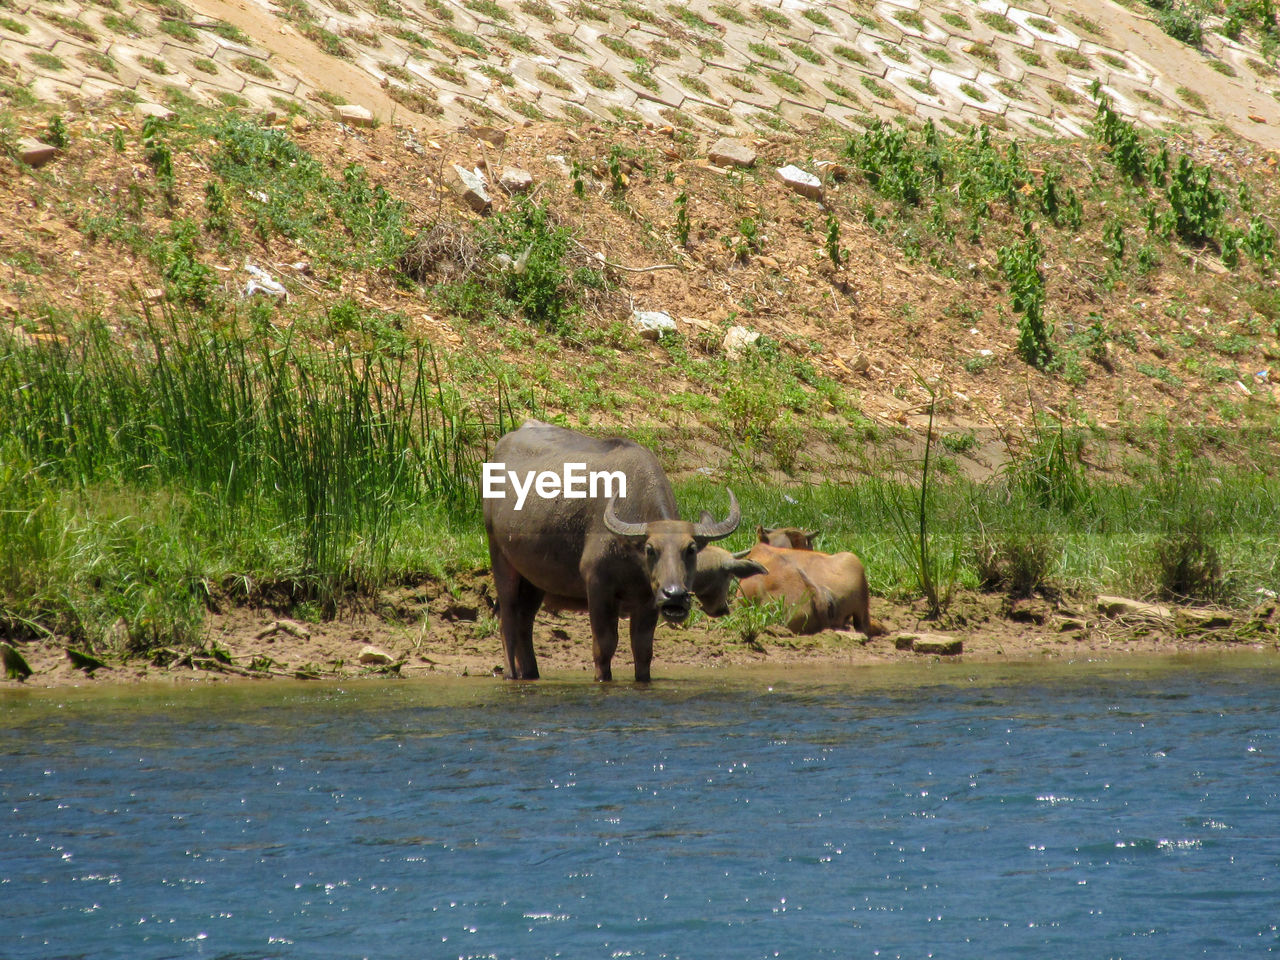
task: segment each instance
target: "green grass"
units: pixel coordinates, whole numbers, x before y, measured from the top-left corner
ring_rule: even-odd
[[[0,545],[23,551],[0,560],[0,623],[7,629],[56,630],[96,646],[122,618],[133,651],[196,639],[205,602],[215,590],[313,600],[332,611],[348,590],[367,592],[412,569],[444,570],[449,563],[422,551],[425,543],[450,539],[451,515],[476,515],[476,446],[495,426],[463,404],[426,350],[395,359],[309,352],[289,341],[266,352],[247,339],[183,322],[147,322],[142,356],[123,346],[101,321],[92,320],[73,331],[76,346],[21,347],[0,335],[2,424],[0,434]]]

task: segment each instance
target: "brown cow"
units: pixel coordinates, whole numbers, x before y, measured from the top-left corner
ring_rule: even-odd
[[[762,526],[757,526],[758,541],[776,547],[806,550],[813,550],[818,531],[808,531],[794,527],[784,527],[766,528]]]
[[[864,566],[853,553],[826,554],[814,551],[775,547],[759,542],[748,553],[748,558],[766,567],[766,574],[741,578],[739,587],[743,596],[749,599],[766,600],[782,597],[788,609],[787,628],[795,633],[810,634],[826,629],[843,629],[850,624],[869,637],[884,633],[883,626],[870,618],[869,593]]]
[[[595,439],[570,430],[532,420],[500,438],[484,476],[511,476],[512,491],[485,491],[483,512],[498,603],[507,678],[537,679],[538,671],[532,640],[533,620],[546,595],[574,605],[585,604],[590,617],[596,680],[611,680],[611,662],[618,644],[618,616],[628,614],[636,680],[649,680],[654,632],[660,616],[675,623],[687,618],[698,552],[710,542],[729,536],[738,526],[741,513],[731,490],[729,515],[723,522],[680,521],[672,488],[652,452],[626,439]],[[626,494],[608,491],[620,478],[625,480]],[[576,468],[579,487],[572,489],[570,466]],[[527,496],[537,474],[536,497]],[[548,475],[556,473],[563,470],[563,483]],[[522,493],[518,477],[527,478]]]

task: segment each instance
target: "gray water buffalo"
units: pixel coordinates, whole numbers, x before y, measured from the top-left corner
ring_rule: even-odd
[[[672,488],[654,454],[626,439],[595,439],[567,429],[532,420],[501,437],[485,470],[484,520],[495,584],[508,679],[535,679],[539,676],[532,640],[533,621],[545,597],[554,597],[559,606],[585,606],[590,619],[596,680],[611,680],[611,663],[618,643],[618,617],[628,614],[636,680],[649,681],[654,634],[659,616],[676,623],[688,617],[698,552],[710,542],[729,536],[738,526],[741,512],[731,490],[729,515],[721,523],[680,521]]]

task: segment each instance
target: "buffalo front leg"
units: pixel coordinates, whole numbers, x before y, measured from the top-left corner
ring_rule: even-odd
[[[654,636],[658,620],[658,611],[650,606],[641,610],[633,612],[630,621],[630,636],[634,663],[635,679],[639,682],[650,682],[650,676]]]
[[[588,585],[588,611],[592,634],[595,677],[597,681],[612,681],[611,663],[617,648],[619,607],[617,600],[613,596],[594,592]]]
[[[505,655],[505,676],[509,679],[531,680],[538,679],[539,675],[532,639],[533,622],[543,597],[543,592],[535,587],[519,573],[505,556],[491,545],[491,562],[499,608],[499,615]]]

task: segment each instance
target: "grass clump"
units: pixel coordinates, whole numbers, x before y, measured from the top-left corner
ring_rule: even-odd
[[[598,272],[587,268],[573,270],[570,265],[572,231],[558,223],[547,208],[526,200],[485,220],[475,231],[472,251],[461,258],[465,274],[461,280],[437,285],[433,293],[452,311],[470,319],[494,323],[518,313],[530,323],[553,331],[567,331],[581,311],[581,298],[585,289],[603,287],[604,279]],[[428,234],[420,238],[420,242],[439,243]]]
[[[321,264],[354,270],[395,263],[404,247],[405,207],[381,187],[371,185],[362,166],[347,166],[340,180],[328,176],[319,162],[280,131],[263,129],[245,120],[233,118],[209,125],[206,132],[220,145],[209,161],[212,171],[227,185],[259,237],[284,236],[306,247]]]

